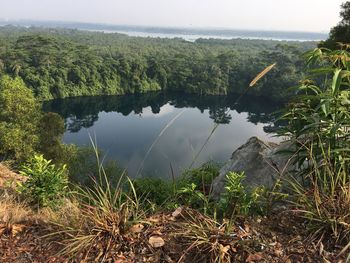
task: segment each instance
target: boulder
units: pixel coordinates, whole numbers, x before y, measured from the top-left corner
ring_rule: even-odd
[[[244,185],[252,187],[259,186],[264,186],[269,188],[273,187],[278,178],[291,169],[288,155],[279,154],[285,149],[289,149],[291,145],[287,142],[279,144],[268,142],[264,142],[256,137],[252,137],[243,145],[233,152],[230,160],[221,169],[218,177],[214,179],[212,187],[212,195],[214,199],[218,199],[224,190],[226,179],[226,175],[230,172],[244,172],[246,177],[244,181]]]

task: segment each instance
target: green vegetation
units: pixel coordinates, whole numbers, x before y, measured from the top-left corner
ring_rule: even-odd
[[[336,49],[340,48],[338,43],[350,43],[350,2],[348,1],[344,2],[341,6],[341,10],[340,14],[341,20],[336,26],[332,28],[330,34],[329,38],[325,41],[322,41],[319,45],[319,47],[323,47],[331,49]]]
[[[233,218],[241,216],[245,216],[253,214],[264,214],[267,210],[267,195],[269,191],[263,187],[259,187],[250,189],[243,185],[243,181],[245,177],[243,173],[229,173],[227,176],[227,184],[225,188],[226,192],[220,197],[220,200],[213,200],[210,195],[212,182],[219,174],[220,166],[214,163],[210,162],[204,164],[200,167],[184,171],[182,176],[171,182],[156,178],[140,178],[133,180],[133,185],[137,195],[143,199],[146,199],[145,207],[156,207],[167,211],[175,209],[182,206],[186,206],[201,212],[206,215],[221,218]]]
[[[88,187],[77,187],[70,197],[78,203],[79,220],[77,222],[74,214],[68,215],[68,223],[57,222],[60,230],[55,234],[60,235],[64,234],[68,237],[63,241],[64,245],[62,255],[74,258],[87,258],[97,260],[103,260],[103,258],[115,258],[122,254],[128,255],[133,253],[141,247],[148,247],[147,242],[154,248],[165,246],[164,237],[157,234],[163,227],[174,229],[174,237],[168,237],[177,240],[182,239],[182,245],[188,249],[185,253],[176,256],[183,258],[187,257],[191,258],[196,257],[204,258],[210,262],[217,262],[217,257],[229,258],[233,253],[220,254],[220,244],[236,246],[236,242],[229,241],[230,233],[233,229],[234,219],[238,216],[246,216],[259,199],[256,191],[248,192],[242,184],[243,174],[229,173],[229,182],[227,187],[228,191],[219,202],[212,201],[209,194],[196,190],[196,186],[188,180],[190,175],[195,181],[204,178],[209,174],[217,175],[218,169],[216,165],[209,163],[197,169],[189,170],[179,179],[173,182],[166,182],[159,179],[143,178],[131,180],[121,175],[117,185],[112,186],[109,181],[109,176],[103,166],[99,166],[98,178]],[[221,217],[214,220],[212,216],[216,209],[223,208],[222,204],[231,205],[233,201],[235,209],[231,211],[229,224],[218,222],[227,217]],[[157,218],[157,213],[168,213],[174,211],[171,217],[182,217],[181,221],[177,222],[166,219],[168,226],[160,226],[165,223]],[[216,243],[211,235],[215,232],[219,232]],[[150,238],[142,238],[142,232],[145,236],[151,234]],[[221,215],[228,210],[220,210]],[[198,238],[203,238],[204,242],[199,242]],[[207,183],[211,184],[211,180],[205,179]],[[216,249],[212,250],[203,248],[210,248],[212,246]],[[99,156],[98,151],[95,156]]]
[[[309,42],[304,43],[255,40],[209,40],[199,39],[193,43],[178,39],[158,39],[129,37],[124,35],[61,29],[23,28],[9,26],[0,28],[0,43],[4,44],[0,47],[0,72],[21,77],[29,88],[33,91],[36,97],[42,100],[75,96],[94,95],[117,95],[129,93],[144,93],[150,91],[181,91],[198,94],[213,94],[244,93],[251,79],[263,68],[276,62],[278,66],[270,73],[271,77],[262,81],[254,90],[255,95],[269,97],[276,100],[287,99],[293,92],[285,88],[295,86],[302,75],[304,65],[300,54],[314,47],[317,43]]]
[[[61,144],[61,138],[64,131],[64,121],[58,114],[52,113],[42,113],[39,102],[37,101],[32,92],[19,77],[13,78],[7,75],[3,75],[0,79],[0,157],[7,159],[14,159],[19,163],[28,160],[37,152],[44,154],[47,159],[52,159],[57,163],[63,163],[66,161],[64,153],[66,147]]]
[[[295,192],[295,203],[300,213],[307,219],[308,226],[315,237],[342,244],[350,243],[349,234],[350,215],[349,210],[350,205],[349,192],[350,187],[349,174],[349,137],[350,117],[349,113],[350,97],[350,63],[349,45],[342,45],[342,49],[333,51],[317,49],[309,53],[308,62],[316,65],[320,68],[314,68],[310,71],[319,78],[320,74],[324,79],[324,84],[319,87],[311,80],[304,81],[303,85],[299,88],[299,96],[291,103],[284,116],[289,122],[282,134],[289,137],[295,145],[295,161],[300,168],[300,172],[293,177],[297,178],[292,183],[292,188]]]
[[[55,237],[64,245],[60,255],[79,261],[130,262],[252,262],[271,259],[275,254],[280,262],[290,260],[287,254],[289,248],[281,252],[282,246],[275,237],[266,242],[244,223],[261,220],[262,216],[273,217],[272,207],[283,199],[285,207],[279,207],[278,221],[286,213],[293,225],[289,230],[297,229],[293,239],[310,237],[315,256],[310,260],[343,260],[350,247],[350,152],[349,143],[350,121],[350,44],[342,44],[335,50],[316,48],[307,54],[310,78],[303,81],[286,108],[282,119],[288,123],[279,132],[291,145],[288,150],[296,168],[277,181],[273,190],[262,187],[250,188],[244,184],[244,173],[229,172],[224,193],[215,201],[211,195],[212,181],[218,176],[220,167],[212,163],[206,163],[201,167],[184,171],[183,175],[169,182],[150,178],[130,179],[113,161],[104,168],[98,148],[93,143],[93,150],[61,145],[61,138],[64,128],[62,119],[54,113],[43,114],[38,107],[36,98],[43,99],[72,96],[135,93],[157,90],[179,90],[201,94],[225,94],[233,91],[244,94],[247,81],[267,65],[271,65],[258,75],[257,94],[286,99],[290,93],[289,87],[302,77],[301,48],[271,42],[257,41],[262,47],[255,46],[254,42],[239,40],[234,41],[202,40],[191,43],[180,40],[130,38],[122,35],[63,30],[26,29],[6,27],[0,30],[0,42],[4,43],[0,53],[2,76],[0,80],[0,156],[22,164],[21,173],[25,178],[17,189],[35,209],[52,208],[54,226],[49,225],[50,237]],[[348,26],[350,3],[345,3],[342,12],[343,21],[339,26]],[[11,221],[7,220],[1,235],[8,232],[14,216],[11,211]],[[280,227],[280,222],[273,221],[268,231]],[[297,254],[307,254],[305,241]],[[218,123],[226,123],[225,115],[217,115]],[[68,187],[68,180],[81,183]],[[268,79],[262,77],[269,69],[271,74]],[[290,188],[288,194],[282,191],[287,184]],[[331,38],[338,34],[338,29],[333,29]],[[277,61],[279,68],[275,70],[272,63]],[[266,250],[265,259],[259,253]],[[338,251],[337,256],[328,251]],[[88,109],[86,115],[95,111]]]
[[[48,160],[44,159],[42,155],[35,155],[33,159],[26,164],[22,166],[20,174],[26,177],[25,182],[18,187],[19,192],[25,197],[28,202],[33,204],[38,207],[56,207],[63,203],[63,198],[67,195],[68,187],[68,178],[66,166],[57,167]]]
[[[226,175],[227,179],[225,191],[220,198],[219,203],[220,211],[226,219],[236,215],[248,215],[254,213],[258,213],[264,211],[263,207],[259,207],[259,203],[262,199],[262,194],[266,189],[263,187],[258,187],[248,191],[244,185],[243,186],[243,181],[245,177],[244,173],[237,173],[231,172]]]
[[[34,151],[38,144],[39,140],[38,131],[39,107],[34,98],[32,91],[28,89],[20,78],[13,79],[7,76],[3,76],[0,80],[0,142],[0,154],[8,158],[15,158],[22,161],[29,157],[33,156]]]

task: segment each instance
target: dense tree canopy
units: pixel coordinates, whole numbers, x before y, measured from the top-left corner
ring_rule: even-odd
[[[24,28],[8,26],[0,28],[0,72],[15,76],[20,76],[37,97],[44,100],[55,98],[89,95],[103,95],[135,93],[144,93],[150,91],[183,91],[188,93],[205,94],[216,94],[243,93],[251,80],[265,67],[277,61],[277,66],[271,73],[273,77],[263,79],[255,89],[248,92],[258,95],[262,95],[277,99],[285,98],[292,94],[287,88],[296,84],[298,80],[302,78],[303,62],[301,54],[317,44],[310,42],[292,42],[236,39],[232,40],[199,39],[193,43],[180,39],[140,38],[118,34],[62,29]]]
[[[339,48],[339,47],[338,43],[350,43],[350,2],[348,1],[341,5],[341,10],[340,14],[341,20],[336,26],[331,29],[329,38],[325,41],[321,42],[319,46],[322,47],[330,48],[331,49],[335,49]]]
[[[0,80],[0,155],[7,157],[8,156],[21,160],[25,159],[33,154],[34,150],[37,146],[39,139],[37,135],[37,121],[39,117],[38,114],[38,105],[35,100],[31,90],[26,87],[23,81],[19,78],[12,79],[10,76],[3,76]]]
[[[58,162],[62,160],[63,150],[61,142],[61,138],[64,131],[64,123],[62,118],[56,113],[42,113],[40,105],[35,98],[33,93],[25,84],[21,78],[17,77],[13,78],[7,75],[0,77],[0,158],[11,158],[20,162],[32,157],[35,152],[40,152],[47,158],[53,159]]]

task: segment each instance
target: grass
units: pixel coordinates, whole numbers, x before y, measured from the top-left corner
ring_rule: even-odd
[[[346,162],[341,161],[341,163],[335,164],[330,151],[322,150],[322,162],[316,160],[312,151],[312,147],[308,148],[304,145],[309,155],[309,168],[304,176],[307,180],[307,186],[296,180],[290,182],[293,192],[295,211],[307,220],[307,226],[311,234],[312,238],[316,239],[320,242],[330,242],[334,245],[340,244],[345,245],[349,244],[350,240],[350,183],[348,180],[348,174]]]
[[[33,216],[32,210],[25,203],[21,202],[20,202],[13,196],[5,194],[4,194],[0,196],[0,222],[2,222],[7,225],[11,225],[23,222],[29,217]]]
[[[127,234],[129,229],[135,224],[142,221],[145,217],[145,210],[141,209],[141,204],[132,181],[128,178],[126,178],[130,191],[125,191],[124,184],[124,174],[121,175],[116,186],[112,187],[107,174],[100,160],[99,154],[96,143],[92,142],[95,152],[98,165],[98,179],[93,179],[93,185],[89,187],[75,186],[76,190],[75,195],[79,203],[80,223],[76,225],[57,223],[61,230],[53,235],[66,235],[68,238],[64,240],[65,247],[61,252],[62,255],[86,260],[91,257],[98,261],[104,262],[104,260],[116,251],[125,252],[130,252],[130,249]]]
[[[192,262],[231,262],[234,253],[237,240],[231,233],[231,225],[226,223],[227,222],[220,224],[211,218],[202,214],[195,210],[187,209],[182,214],[184,222],[177,224],[177,227],[175,237],[178,241],[184,244],[186,248],[179,261],[180,262],[186,258],[191,258]]]

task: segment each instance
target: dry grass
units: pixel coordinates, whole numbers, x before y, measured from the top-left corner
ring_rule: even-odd
[[[15,197],[5,194],[3,194],[0,198],[0,221],[1,223],[10,224],[14,224],[21,223],[27,220],[32,216],[33,216],[33,213],[31,209],[27,207],[24,203],[17,201]]]
[[[12,171],[11,170],[8,164],[7,164],[0,162],[0,188],[13,188],[16,186],[17,182],[22,182],[24,181],[24,177]]]

